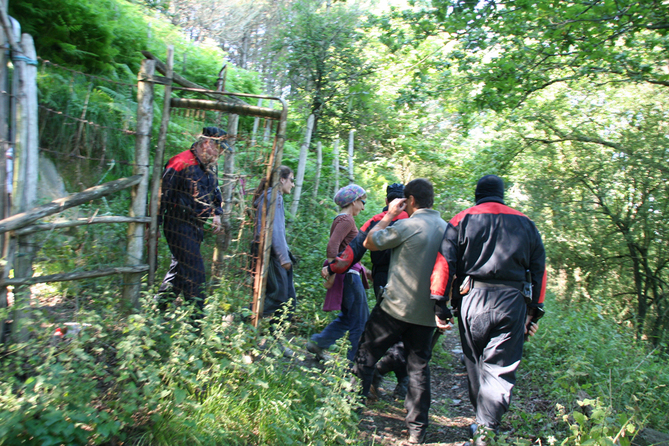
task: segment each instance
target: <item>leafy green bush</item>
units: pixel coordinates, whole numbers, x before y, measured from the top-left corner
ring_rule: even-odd
[[[189,312],[179,307],[160,314],[152,309],[150,300],[144,301],[146,311],[132,315],[122,322],[95,312],[81,312],[76,316],[84,328],[77,336],[52,337],[54,326],[46,326],[27,344],[13,347],[0,360],[0,444],[110,444],[121,441],[131,444],[191,444],[195,437],[203,444],[337,444],[350,435],[355,426],[356,397],[349,387],[342,364],[332,364],[324,370],[309,369],[282,358],[278,342],[285,342],[282,330],[269,337],[265,350],[258,349],[260,333],[246,323],[232,319],[227,311],[235,305],[233,292],[224,285],[217,294],[209,299],[206,316],[195,325]]]
[[[634,334],[602,315],[599,306],[587,302],[568,306],[549,297],[547,316],[541,321],[539,334],[526,344],[522,368],[523,380],[529,380],[520,387],[528,387],[547,394],[551,401],[557,402],[559,410],[555,420],[565,416],[570,425],[557,427],[551,424],[545,434],[565,435],[569,440],[566,444],[586,444],[586,439],[592,439],[593,444],[609,444],[605,438],[613,438],[623,429],[630,437],[636,428],[646,426],[665,431],[669,430],[669,374],[666,369],[667,357],[659,348],[652,349],[650,345],[636,340]],[[525,428],[538,433],[550,423],[534,421],[527,422]],[[592,415],[585,417],[583,406],[592,406]]]

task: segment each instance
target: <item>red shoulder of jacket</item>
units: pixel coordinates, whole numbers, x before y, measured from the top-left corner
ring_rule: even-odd
[[[387,213],[387,211],[384,211],[378,214],[377,214],[367,221],[360,229],[360,231],[366,232],[383,218]],[[393,219],[393,222],[402,219],[408,218],[408,214],[403,210],[397,217]]]
[[[503,204],[495,202],[487,202],[467,209],[461,212],[451,219],[449,223],[455,227],[468,215],[490,214],[499,215],[515,215],[527,218],[527,216],[520,212]]]
[[[191,150],[187,150],[180,153],[171,158],[166,166],[166,169],[173,169],[177,171],[180,171],[190,166],[197,165],[198,161],[194,154]]]

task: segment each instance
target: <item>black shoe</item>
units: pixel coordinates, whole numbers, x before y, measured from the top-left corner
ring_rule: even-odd
[[[372,381],[370,388],[369,398],[373,400],[373,401],[377,401],[380,397],[380,388],[383,377],[375,368]]]
[[[393,397],[397,400],[405,400],[406,398],[407,393],[408,389],[409,378],[410,377],[406,376],[399,381],[395,388],[393,393]]]
[[[478,428],[478,425],[474,423],[469,426],[469,434],[471,439],[475,438],[476,433]]]
[[[324,354],[323,353],[323,348],[319,347],[316,343],[312,341],[308,341],[307,346],[307,350],[315,355],[318,360],[322,361],[326,359]]]

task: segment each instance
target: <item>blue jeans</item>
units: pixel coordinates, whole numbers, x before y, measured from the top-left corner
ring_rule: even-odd
[[[312,335],[311,340],[321,348],[326,349],[332,345],[348,331],[351,347],[347,354],[347,358],[351,361],[353,361],[358,348],[359,342],[369,315],[369,310],[366,293],[362,283],[361,277],[357,274],[347,273],[344,279],[344,283],[341,310],[341,312],[321,333]]]

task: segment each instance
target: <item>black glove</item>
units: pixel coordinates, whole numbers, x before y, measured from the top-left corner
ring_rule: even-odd
[[[446,301],[442,300],[443,301],[435,301],[435,305],[434,310],[435,310],[435,314],[439,319],[443,321],[447,321],[453,318],[453,315],[451,311],[448,307]]]

